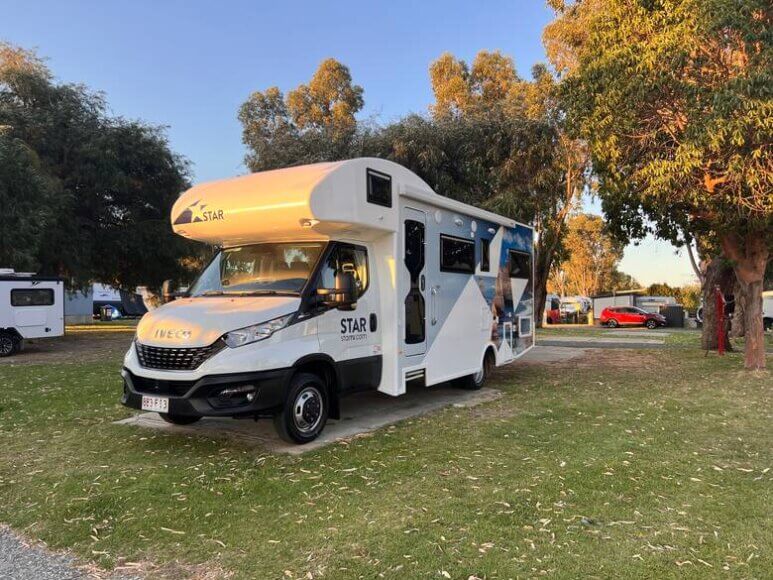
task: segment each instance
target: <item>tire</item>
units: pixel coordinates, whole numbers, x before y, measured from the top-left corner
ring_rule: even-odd
[[[645,323],[645,327],[651,330],[653,330],[657,328],[658,327],[658,323],[654,320],[647,320]]]
[[[773,318],[764,318],[763,321],[763,327],[764,331],[769,331],[773,330]]]
[[[454,381],[455,385],[460,388],[467,390],[478,390],[482,388],[493,370],[495,362],[492,354],[490,350],[487,350],[483,358],[481,369],[476,373],[459,378]]]
[[[11,356],[19,351],[21,343],[15,336],[7,332],[0,332],[0,357],[6,357]]]
[[[274,422],[277,433],[284,440],[290,443],[303,444],[308,443],[317,438],[324,428],[329,414],[329,399],[327,386],[323,380],[315,374],[302,372],[296,374],[290,382],[285,402],[280,412],[275,415]]]
[[[610,328],[617,328],[619,325],[618,321],[615,319],[609,319],[607,323],[607,326]]]
[[[159,415],[165,422],[176,425],[189,425],[197,422],[203,417],[197,416],[179,415],[173,414],[163,413],[159,413]]]

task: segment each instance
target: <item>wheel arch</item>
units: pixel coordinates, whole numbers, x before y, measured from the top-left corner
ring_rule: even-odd
[[[0,333],[5,333],[9,334],[14,338],[19,341],[23,340],[23,337],[17,329],[13,327],[0,327]]]
[[[339,386],[340,384],[337,366],[333,358],[325,354],[320,353],[303,356],[292,365],[293,371],[288,378],[288,384],[294,375],[301,372],[310,372],[322,378],[325,383],[330,404],[329,417],[335,419],[340,419]]]

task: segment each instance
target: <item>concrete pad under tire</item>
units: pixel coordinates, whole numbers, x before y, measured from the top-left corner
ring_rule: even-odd
[[[238,420],[227,418],[204,418],[196,424],[182,426],[169,424],[155,413],[142,413],[115,423],[125,425],[132,425],[174,433],[221,437],[229,437],[250,444],[260,445],[273,452],[297,455],[407,419],[420,416],[443,408],[450,405],[468,407],[495,400],[503,394],[499,391],[489,388],[473,391],[468,391],[444,384],[431,387],[409,386],[406,395],[395,397],[376,392],[364,392],[345,397],[342,401],[341,420],[330,420],[318,439],[303,445],[289,444],[279,438],[270,419],[262,419],[256,422],[250,419]]]

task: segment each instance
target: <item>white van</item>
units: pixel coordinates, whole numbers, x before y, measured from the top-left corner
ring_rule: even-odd
[[[180,235],[221,247],[218,253],[184,295],[143,316],[135,339],[124,360],[124,405],[160,413],[165,420],[178,424],[192,423],[203,416],[257,417],[272,416],[282,438],[304,444],[318,436],[328,418],[338,418],[340,395],[371,388],[396,397],[406,392],[406,382],[418,379],[428,386],[453,379],[466,388],[480,388],[492,368],[515,360],[533,345],[533,228],[436,194],[422,179],[398,164],[378,159],[364,158],[270,171],[195,186],[180,196],[172,211],[173,229]]]
[[[38,276],[31,273],[18,273],[11,269],[0,269],[0,357],[6,357],[14,354],[21,350],[25,339],[57,337],[64,335],[64,287],[63,280],[59,278]]]

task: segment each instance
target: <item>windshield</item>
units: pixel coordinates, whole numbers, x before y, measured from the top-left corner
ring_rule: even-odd
[[[299,294],[310,275],[324,246],[321,242],[292,242],[290,243],[266,243],[230,248],[220,251],[200,275],[189,291],[189,296],[246,295],[277,294]]]

